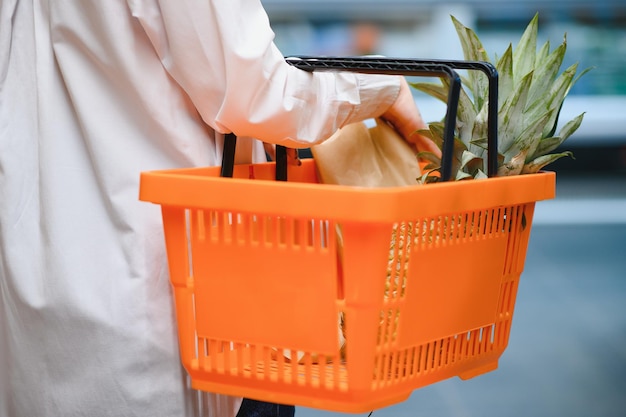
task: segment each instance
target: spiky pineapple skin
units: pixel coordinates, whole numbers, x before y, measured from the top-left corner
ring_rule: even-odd
[[[460,41],[465,60],[490,62],[495,65],[499,75],[498,90],[498,130],[499,176],[535,173],[547,165],[565,156],[572,156],[571,152],[553,152],[580,127],[584,117],[584,112],[568,122],[556,133],[561,107],[571,88],[588,69],[577,75],[578,64],[572,65],[559,74],[567,48],[567,40],[565,35],[561,44],[551,52],[549,41],[537,50],[537,38],[539,16],[537,12],[527,26],[515,48],[510,44],[503,54],[492,61],[475,32],[463,24],[453,16],[451,18]],[[471,70],[462,81],[463,86],[458,109],[453,170],[454,179],[485,178],[488,93],[488,82],[485,75]],[[445,102],[449,85],[443,78],[441,84],[427,83],[412,83],[414,88]],[[419,132],[441,145],[443,127],[441,122],[430,122],[429,128]],[[420,154],[431,163],[426,168],[433,170],[439,169],[441,161],[432,155]],[[421,180],[427,182],[433,179],[427,172]]]

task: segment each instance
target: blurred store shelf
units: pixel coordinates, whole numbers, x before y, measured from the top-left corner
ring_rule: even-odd
[[[585,0],[524,0],[520,1],[500,0],[459,0],[453,1],[431,0],[262,0],[264,5],[270,16],[277,19],[307,16],[308,19],[359,19],[364,18],[382,20],[417,17],[422,13],[435,7],[462,4],[470,7],[482,16],[487,17],[495,15],[522,13],[531,10],[541,10],[545,13],[561,13],[576,10],[598,13],[606,13],[612,9],[623,7],[623,0],[604,0],[592,2]]]

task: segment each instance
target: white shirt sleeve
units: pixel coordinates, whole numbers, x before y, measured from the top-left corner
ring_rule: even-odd
[[[379,116],[394,102],[399,90],[398,77],[349,73],[336,74],[317,72],[311,73],[291,68],[273,42],[274,34],[270,27],[268,18],[259,0],[215,0],[205,1],[183,0],[128,0],[132,12],[147,33],[162,63],[169,73],[187,93],[205,122],[217,131],[224,133],[228,132],[294,147],[301,147],[322,141],[339,128],[349,123]]]

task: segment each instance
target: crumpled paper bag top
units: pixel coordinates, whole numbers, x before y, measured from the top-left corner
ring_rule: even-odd
[[[350,124],[340,129],[326,141],[311,148],[321,183],[368,187],[383,187],[417,185],[421,172],[415,150],[389,125],[384,121],[377,118],[375,126],[369,127],[363,122]]]

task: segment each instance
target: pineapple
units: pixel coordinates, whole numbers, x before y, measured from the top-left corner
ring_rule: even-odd
[[[495,57],[495,66],[499,74],[498,97],[498,176],[534,173],[558,159],[566,156],[573,157],[572,152],[551,153],[578,129],[584,117],[584,112],[568,122],[555,135],[562,104],[571,88],[588,69],[576,76],[578,64],[573,64],[558,75],[566,50],[566,36],[559,47],[551,51],[548,41],[537,51],[538,14],[534,15],[515,49],[510,44],[501,57]],[[470,70],[467,77],[462,79],[462,89],[459,103],[455,133],[453,177],[458,180],[469,178],[485,178],[486,163],[488,84],[485,74]],[[461,43],[465,60],[491,62],[481,42],[473,30],[464,26],[452,15],[452,20]],[[415,88],[447,103],[449,82],[442,78],[441,84],[424,82],[410,84]],[[420,157],[428,162],[422,182],[437,181],[432,173],[440,168],[441,161],[434,154],[420,153]],[[443,134],[443,122],[433,122],[420,133],[432,139],[441,147]]]

